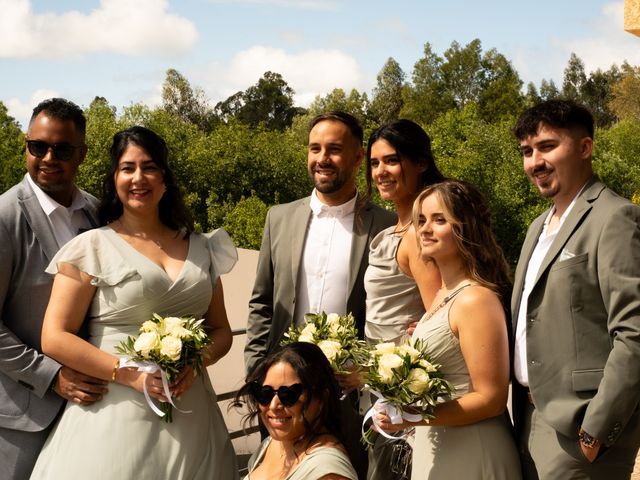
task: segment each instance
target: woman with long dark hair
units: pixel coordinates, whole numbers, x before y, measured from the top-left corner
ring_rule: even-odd
[[[341,393],[328,360],[317,346],[310,343],[299,342],[287,345],[266,359],[247,377],[245,385],[241,388],[236,398],[236,404],[246,403],[249,410],[244,422],[250,422],[259,417],[269,434],[249,463],[249,474],[245,480],[266,480],[277,479],[298,480],[356,480],[357,476],[341,443],[342,437],[339,400]]]
[[[221,229],[209,235],[196,235],[168,163],[168,152],[164,140],[147,128],[133,127],[115,134],[111,151],[111,169],[105,181],[100,216],[105,226],[80,235],[65,245],[53,259],[47,271],[55,275],[51,297],[45,316],[42,334],[42,348],[46,354],[82,373],[112,382],[102,400],[87,405],[81,396],[69,403],[42,451],[31,477],[36,479],[97,477],[112,479],[142,478],[233,479],[238,477],[235,455],[208,376],[198,375],[188,366],[168,388],[175,404],[172,423],[166,423],[155,414],[145,400],[144,390],[157,401],[167,401],[161,372],[149,373],[124,365],[116,354],[116,346],[128,336],[137,336],[142,323],[156,313],[164,317],[202,317],[212,343],[206,346],[206,365],[212,364],[228,352],[232,337],[225,310],[220,275],[230,270],[236,259],[236,251],[229,237]],[[79,336],[80,327],[86,327],[89,336]]]

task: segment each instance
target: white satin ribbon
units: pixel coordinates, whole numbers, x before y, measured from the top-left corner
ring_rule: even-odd
[[[381,393],[375,390],[370,390],[371,394],[377,397],[375,404],[368,410],[364,417],[361,430],[364,437],[366,423],[370,418],[374,425],[378,427],[377,432],[389,440],[396,441],[405,438],[407,435],[394,436],[387,433],[381,428],[376,418],[376,414],[379,412],[386,413],[389,417],[392,424],[400,424],[404,420],[411,422],[417,422],[422,420],[422,416],[418,414],[413,414],[402,411],[395,406],[387,402]]]
[[[138,362],[133,360],[128,357],[121,357],[120,359],[119,368],[137,368],[138,371],[149,374],[153,374],[160,370],[163,387],[163,393],[173,408],[183,413],[191,413],[191,411],[185,411],[181,410],[174,404],[166,376],[166,374],[159,365],[153,362]],[[148,405],[157,416],[164,417],[166,413],[158,408],[151,397],[148,392],[146,378],[143,387],[143,392]]]

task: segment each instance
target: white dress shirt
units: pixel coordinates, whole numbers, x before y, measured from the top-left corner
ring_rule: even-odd
[[[302,325],[305,313],[321,313],[319,312],[346,314],[346,307],[348,291],[350,257],[356,201],[357,195],[347,202],[338,206],[328,206],[321,202],[314,189],[310,198],[311,217],[307,230],[301,265],[298,275],[294,321],[296,325]]]
[[[26,177],[36,196],[51,226],[59,248],[61,247],[83,230],[90,229],[91,224],[85,213],[81,210],[87,205],[84,196],[80,194],[77,188],[74,190],[72,202],[70,206],[66,207],[60,204],[44,192],[32,179],[28,173]]]
[[[573,208],[578,197],[584,188],[583,186],[562,215],[556,229],[552,232],[548,232],[548,225],[551,218],[555,211],[555,207],[552,208],[545,220],[542,231],[539,237],[528,263],[517,318],[514,358],[514,371],[517,381],[524,386],[529,386],[528,378],[527,359],[526,336],[526,330],[528,303],[528,297],[532,290],[541,265],[564,222]]]

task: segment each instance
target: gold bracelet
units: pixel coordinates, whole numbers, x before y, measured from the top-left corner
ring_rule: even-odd
[[[113,383],[116,379],[116,377],[117,371],[119,367],[120,360],[118,359],[115,364],[112,371],[111,380]]]

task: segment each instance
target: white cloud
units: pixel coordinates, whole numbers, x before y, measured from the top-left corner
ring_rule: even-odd
[[[32,93],[27,101],[25,102],[18,98],[9,98],[3,102],[7,108],[9,114],[13,117],[20,123],[22,130],[26,131],[33,109],[37,104],[46,99],[60,96],[59,92],[53,90],[43,89],[38,89]]]
[[[262,46],[254,46],[235,55],[227,66],[216,62],[210,65],[207,81],[203,86],[214,103],[227,97],[256,83],[267,70],[281,74],[287,84],[294,89],[296,104],[306,106],[318,95],[323,95],[338,87],[350,92],[353,87],[359,90],[368,90],[371,86],[368,78],[354,58],[338,50],[318,49],[305,51],[298,53],[289,53],[281,49]]]
[[[288,8],[292,8],[306,10],[315,10],[334,11],[338,9],[338,2],[329,0],[210,0],[211,3],[229,3],[236,4],[240,3],[261,5]]]
[[[561,88],[565,69],[572,51],[584,62],[587,75],[596,69],[608,70],[613,64],[620,65],[626,60],[633,65],[640,64],[640,40],[635,36],[623,30],[624,2],[612,2],[604,5],[599,16],[590,24],[585,26],[586,35],[580,37],[566,38],[558,36],[548,39],[548,43],[534,49],[521,49],[515,52],[513,59],[514,65],[525,82],[532,81],[538,86],[542,79],[554,79],[557,87]]]
[[[168,0],[101,0],[98,8],[87,14],[76,11],[70,11],[60,14],[47,13],[35,14],[32,10],[30,0],[0,0],[0,58],[54,58],[74,56],[98,52],[105,52],[136,56],[145,54],[172,55],[187,51],[194,45],[198,35],[196,28],[191,21],[168,12]]]
[[[574,52],[585,62],[585,70],[589,72],[597,69],[608,70],[613,63],[619,65],[625,60],[632,64],[640,64],[640,39],[623,30],[624,8],[624,2],[616,2],[603,5],[602,16],[597,23],[593,26],[595,33],[591,38],[585,38],[575,39],[558,46],[563,48],[567,53]]]

